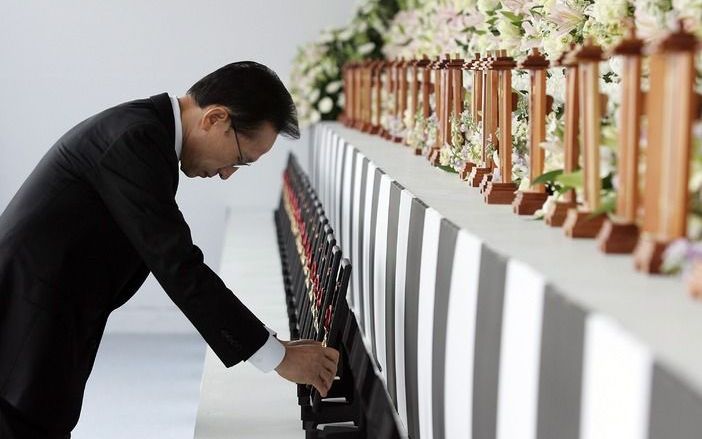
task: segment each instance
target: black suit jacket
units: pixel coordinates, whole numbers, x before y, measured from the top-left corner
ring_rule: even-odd
[[[169,96],[164,93],[147,99],[128,102],[106,110],[80,123],[60,138],[39,162],[0,217],[0,396],[31,420],[52,431],[68,432],[77,424],[85,385],[109,314],[130,299],[151,271],[173,301],[188,318],[227,367],[249,358],[267,339],[268,333],[263,324],[244,306],[203,261],[202,251],[192,243],[190,231],[175,201],[179,172],[174,143],[174,120]]]

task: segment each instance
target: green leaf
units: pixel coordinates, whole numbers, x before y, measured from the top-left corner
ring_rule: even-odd
[[[554,182],[556,177],[563,174],[563,169],[558,169],[560,170],[555,170],[547,172],[537,177],[531,184],[532,186],[540,184],[550,183]]]
[[[445,165],[447,166],[439,165],[438,168],[446,172],[453,173],[459,173],[451,166]]]
[[[580,170],[570,173],[564,173],[556,177],[555,181],[567,187],[574,188],[581,188],[583,185],[583,174],[582,170]]]
[[[617,201],[616,192],[608,192],[603,195],[601,201],[600,207],[592,212],[588,217],[589,220],[603,214],[611,214],[615,212]]]
[[[510,11],[505,10],[501,10],[500,13],[512,22],[516,22],[520,24],[521,24],[522,19],[521,15],[516,14]]]

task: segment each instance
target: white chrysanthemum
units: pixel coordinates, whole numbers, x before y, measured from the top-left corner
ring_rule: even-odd
[[[353,31],[354,30],[349,27],[347,27],[340,32],[338,36],[339,40],[343,42],[350,40],[353,36]]]
[[[321,120],[321,116],[319,112],[315,110],[312,110],[311,114],[310,112],[309,120],[311,124],[313,124],[318,122]]]
[[[309,101],[314,103],[315,102],[320,98],[321,91],[318,89],[316,88],[312,90],[311,91],[308,96],[309,97]]]
[[[326,96],[320,100],[317,106],[318,109],[321,114],[327,114],[333,109],[334,105],[334,104],[331,98],[327,96]]]
[[[326,88],[325,86],[325,91],[329,94],[333,94],[337,92],[338,92],[342,85],[343,84],[341,80],[336,80],[338,81],[333,81],[327,84]]]
[[[360,55],[365,56],[371,53],[375,48],[375,43],[371,42],[370,42],[363,44],[358,47],[357,50]]]
[[[604,25],[616,24],[621,23],[623,19],[627,16],[628,10],[628,0],[595,0],[593,4],[587,9],[588,14],[596,21]]]

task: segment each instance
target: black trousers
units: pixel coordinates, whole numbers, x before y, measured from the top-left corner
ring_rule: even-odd
[[[70,439],[70,433],[64,434],[50,433],[32,424],[22,417],[20,413],[2,399],[0,399],[0,439]]]

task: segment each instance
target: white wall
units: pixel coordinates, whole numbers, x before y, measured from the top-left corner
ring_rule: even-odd
[[[323,27],[345,24],[350,18],[357,1],[332,2],[321,0],[242,0],[78,1],[43,1],[3,2],[0,13],[0,211],[4,209],[21,184],[47,149],[70,127],[94,113],[121,102],[166,91],[182,96],[195,81],[217,68],[232,61],[249,59],[265,63],[287,81],[296,46],[315,38]],[[288,150],[304,153],[305,141],[293,142],[281,139],[270,154],[249,169],[243,169],[228,181],[189,179],[182,173],[177,200],[192,229],[195,242],[201,247],[211,268],[218,270],[227,205],[232,216],[244,210],[273,208],[277,202],[281,173]],[[134,299],[112,315],[109,327],[113,331],[171,331],[186,332],[194,330],[151,276]]]

